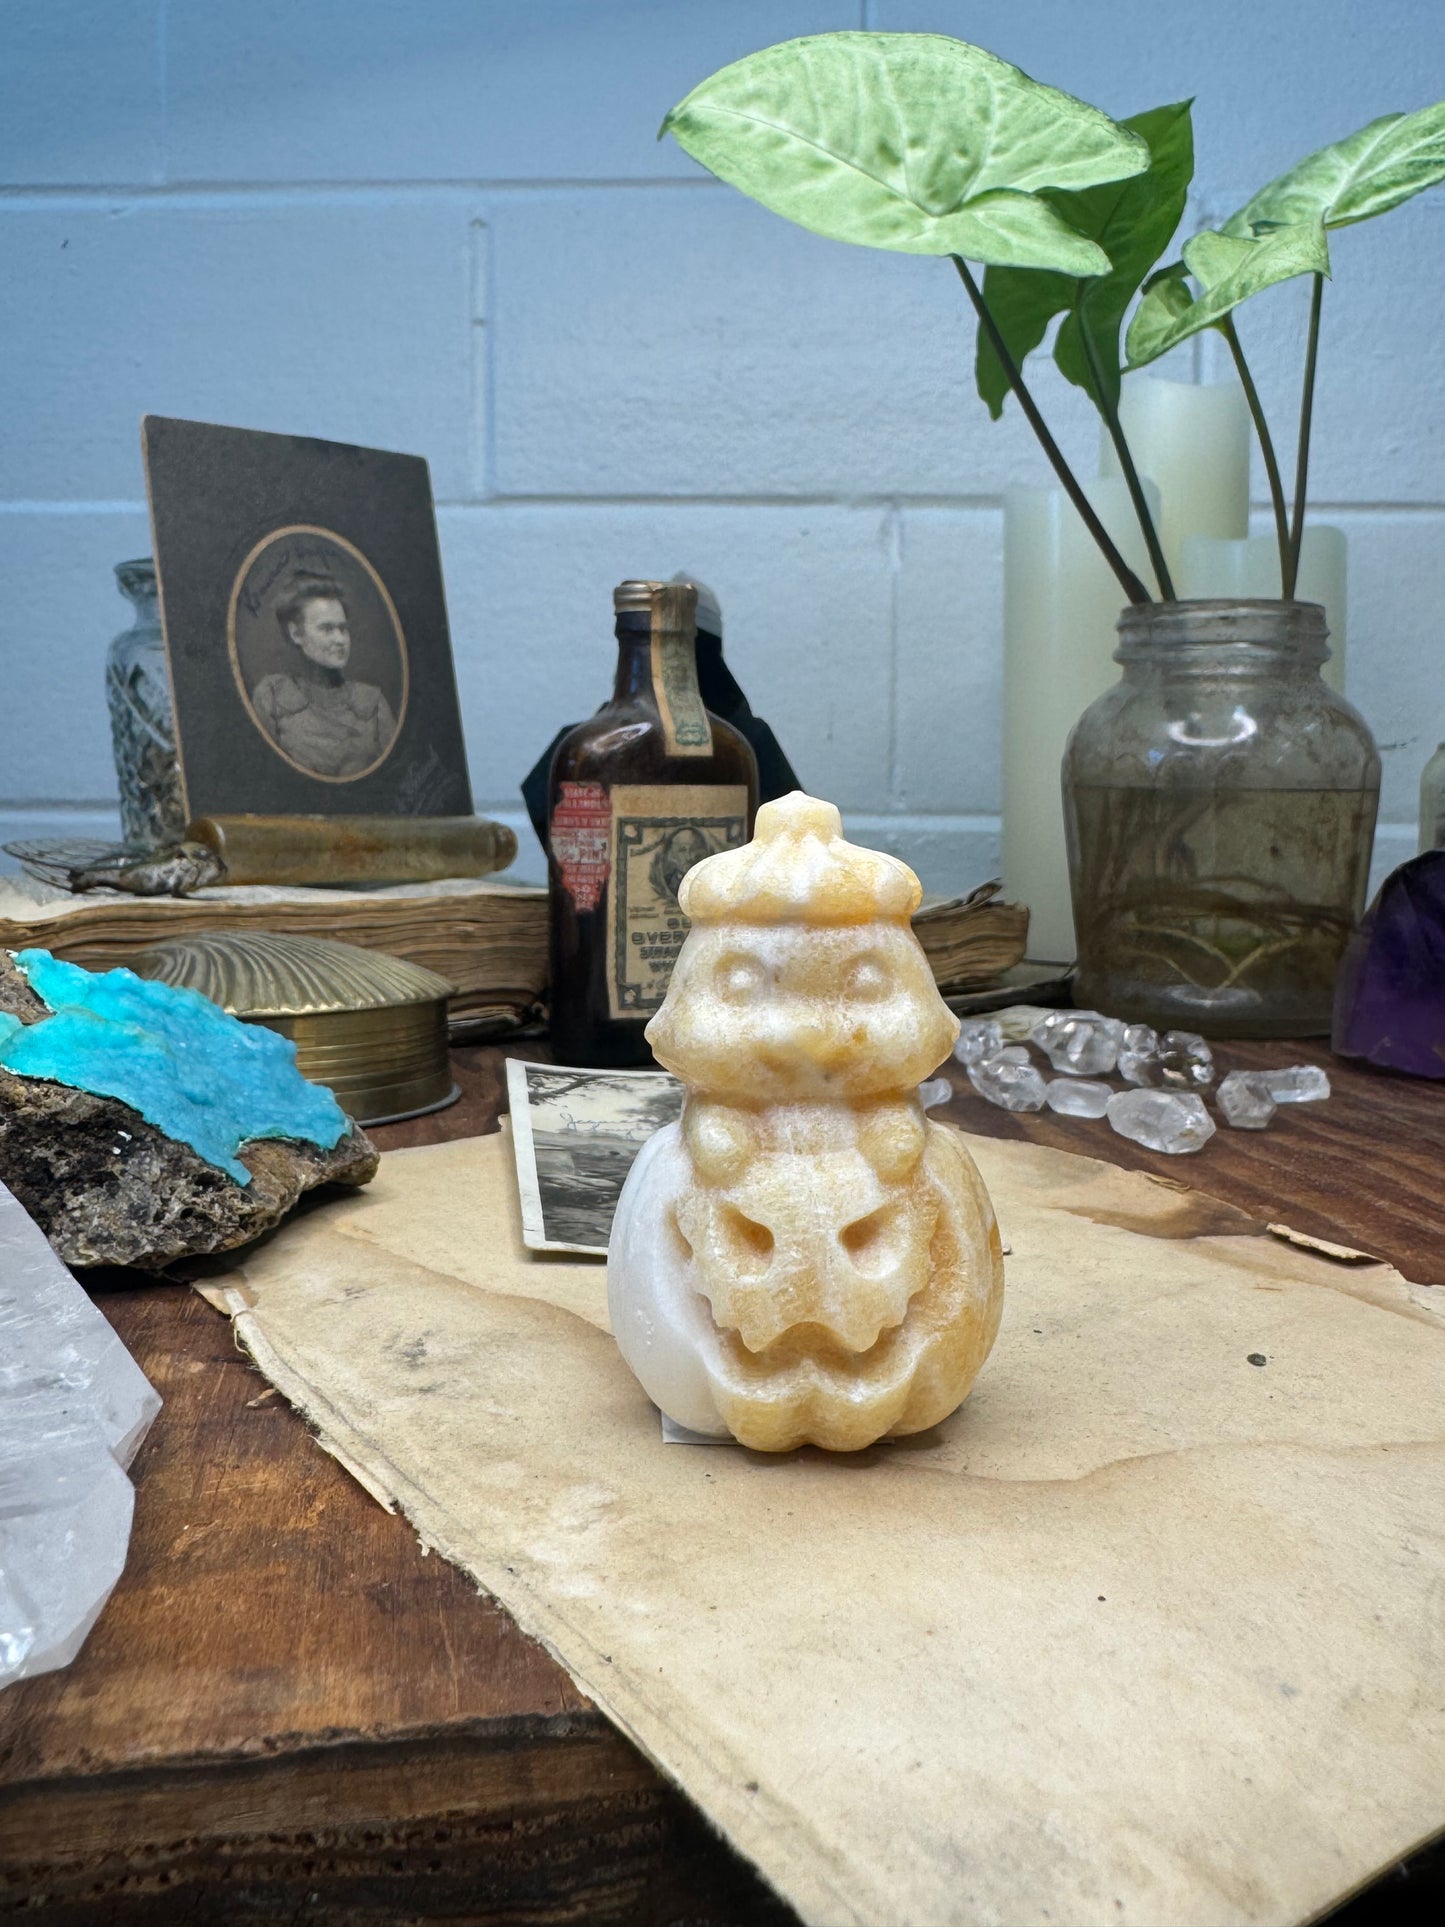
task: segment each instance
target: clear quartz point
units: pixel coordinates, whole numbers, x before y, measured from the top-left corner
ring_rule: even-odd
[[[1032,1041],[1047,1056],[1054,1070],[1068,1075],[1091,1076],[1114,1071],[1124,1028],[1121,1022],[1092,1011],[1056,1011],[1043,1018],[1033,1029]]]
[[[918,1088],[919,1100],[925,1111],[936,1108],[949,1102],[953,1095],[953,1086],[948,1078],[939,1076],[925,1081]]]
[[[1114,1092],[1108,1100],[1107,1115],[1115,1131],[1149,1149],[1171,1155],[1198,1151],[1215,1132],[1215,1125],[1198,1094],[1167,1090],[1139,1090]]]
[[[1112,1092],[1108,1084],[1065,1076],[1048,1081],[1044,1097],[1048,1107],[1058,1114],[1096,1119],[1106,1115]]]
[[[968,1066],[967,1072],[971,1085],[984,1099],[1010,1112],[1030,1112],[1042,1109],[1045,1102],[1045,1080],[1034,1065],[997,1053]]]
[[[1160,1068],[1158,1056],[1159,1038],[1153,1027],[1143,1024],[1125,1024],[1116,1067],[1119,1076],[1132,1085],[1143,1087],[1160,1082]]]
[[[1312,1102],[1329,1098],[1331,1090],[1328,1074],[1321,1066],[1302,1064],[1285,1068],[1257,1073],[1276,1104]]]
[[[1228,1074],[1221,1082],[1216,1093],[1216,1105],[1233,1128],[1263,1129],[1276,1114],[1276,1102],[1270,1093],[1264,1078],[1257,1072],[1235,1071]]]
[[[1200,1034],[1171,1030],[1160,1036],[1158,1050],[1161,1078],[1164,1085],[1175,1088],[1204,1090],[1214,1082],[1215,1068],[1210,1046]]]
[[[1000,1048],[1005,1041],[999,1024],[994,1018],[978,1018],[963,1021],[953,1052],[955,1059],[965,1066],[971,1065]]]
[[[67,1665],[81,1646],[125,1565],[134,1494],[125,1470],[161,1403],[148,1381],[19,1202],[0,1183],[0,1684]]]

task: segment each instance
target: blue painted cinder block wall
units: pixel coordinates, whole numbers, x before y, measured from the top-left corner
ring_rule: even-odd
[[[622,575],[693,570],[721,593],[732,661],[808,783],[842,803],[855,834],[909,856],[937,889],[976,882],[998,863],[1002,490],[1046,473],[1016,414],[993,426],[969,390],[969,336],[955,279],[943,263],[878,256],[808,237],[712,181],[655,130],[666,108],[717,65],[793,34],[855,26],[957,32],[1120,114],[1195,94],[1200,164],[1190,221],[1221,217],[1285,164],[1377,115],[1445,94],[1445,10],[1433,0],[1225,0],[1188,8],[1146,0],[379,0],[5,0],[0,33],[0,832],[105,828],[113,789],[101,678],[104,644],[127,619],[110,567],[148,547],[137,423],[147,409],[421,452],[431,463],[477,806],[521,822],[516,784],[555,728],[601,700],[611,672],[609,589]],[[1350,690],[1385,748],[1382,863],[1412,846],[1417,773],[1445,726],[1445,197],[1438,189],[1384,221],[1335,236],[1316,422],[1314,500],[1350,537]],[[1272,412],[1291,420],[1304,320],[1297,286],[1252,306],[1242,323]],[[1042,372],[1037,387],[1069,453],[1093,473],[1095,431],[1077,394]],[[1206,346],[1173,373],[1214,374]],[[541,873],[530,837],[520,867]]]

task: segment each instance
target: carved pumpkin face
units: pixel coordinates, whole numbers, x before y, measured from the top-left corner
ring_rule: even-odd
[[[683,1128],[668,1126],[645,1146],[629,1176],[609,1256],[609,1305],[616,1342],[648,1393],[677,1422],[701,1433],[729,1433],[754,1450],[786,1451],[806,1442],[845,1452],[935,1424],[958,1406],[992,1345],[1001,1311],[1002,1258],[988,1196],[956,1135],[929,1126],[919,1168],[905,1183],[858,1185],[862,1172],[843,1155],[804,1185],[801,1166],[765,1159],[763,1188],[699,1186]]]
[[[731,1141],[723,1149],[715,1140],[737,1116],[690,1099],[681,1128],[699,1183],[677,1203],[676,1227],[692,1254],[699,1287],[720,1331],[735,1332],[748,1353],[763,1353],[787,1331],[808,1328],[816,1344],[854,1354],[865,1352],[905,1318],[909,1303],[926,1282],[938,1204],[930,1187],[914,1182],[926,1139],[917,1103],[889,1103],[867,1112],[790,1112],[787,1148],[760,1159]]]
[[[939,998],[922,949],[907,926],[881,921],[852,926],[815,928],[740,924],[693,928],[679,956],[666,1000],[646,1032],[656,1058],[695,1089],[756,1103],[859,1099],[918,1085],[950,1050],[958,1025]]]

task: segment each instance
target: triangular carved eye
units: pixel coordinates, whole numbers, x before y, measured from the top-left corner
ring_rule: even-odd
[[[775,1248],[774,1234],[766,1226],[750,1218],[733,1207],[727,1206],[719,1213],[718,1227],[721,1237],[730,1248],[730,1256],[740,1275],[754,1279],[761,1277],[771,1265]]]
[[[867,1277],[878,1277],[896,1268],[903,1254],[902,1248],[906,1240],[905,1214],[895,1204],[885,1204],[866,1216],[847,1225],[839,1235],[839,1240],[857,1272]]]

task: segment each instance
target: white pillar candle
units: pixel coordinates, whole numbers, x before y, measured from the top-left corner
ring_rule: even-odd
[[[1202,534],[1185,538],[1178,591],[1183,598],[1243,597],[1248,598],[1276,598],[1282,592],[1277,538],[1273,531],[1239,540],[1218,540]],[[1321,604],[1325,608],[1330,654],[1321,672],[1336,693],[1345,694],[1347,543],[1344,531],[1333,526],[1307,526],[1302,541],[1297,599]]]
[[[1067,962],[1075,955],[1062,806],[1061,763],[1068,734],[1086,706],[1119,678],[1113,655],[1123,591],[1067,496],[1059,489],[1016,487],[1005,496],[1005,583],[1003,872],[1006,892],[1030,908],[1029,955],[1037,959]],[[1084,485],[1087,497],[1130,566],[1148,584],[1147,553],[1124,481],[1102,478]],[[1158,513],[1158,490],[1146,483],[1151,512]]]
[[[1240,539],[1248,534],[1249,494],[1250,420],[1245,396],[1237,381],[1204,385],[1174,381],[1135,373],[1123,379],[1119,420],[1138,472],[1158,485],[1162,502],[1158,522],[1160,540],[1177,591],[1183,541],[1193,535]],[[1111,437],[1101,424],[1101,473],[1112,476],[1121,472]],[[1153,592],[1155,585],[1152,573],[1145,579]]]

